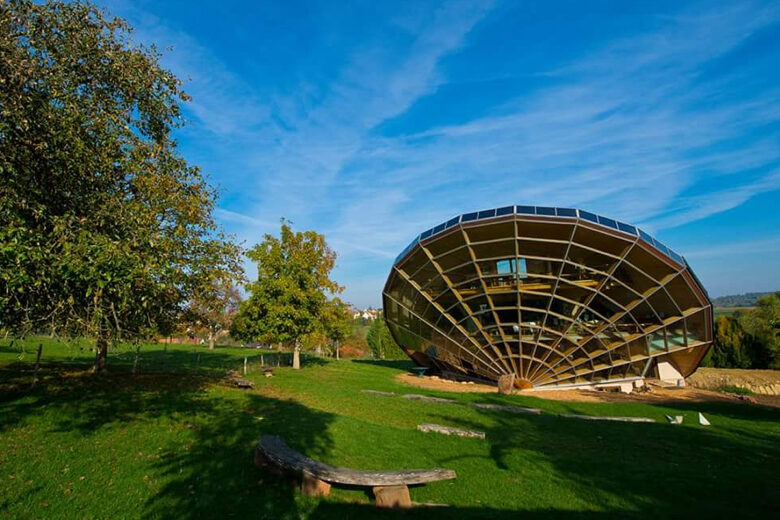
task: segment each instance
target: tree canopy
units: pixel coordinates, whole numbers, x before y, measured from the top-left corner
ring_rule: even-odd
[[[393,338],[385,321],[382,316],[379,316],[373,320],[367,333],[366,340],[373,356],[378,359],[400,360],[408,358],[404,352],[397,344]]]
[[[758,299],[755,308],[738,312],[733,315],[722,315],[715,320],[715,338],[713,346],[703,362],[704,366],[713,366],[723,368],[780,368],[780,292],[766,294]]]
[[[160,66],[157,49],[132,43],[129,26],[86,3],[51,1],[41,4],[23,0],[10,0],[0,7],[0,322],[4,328],[22,332],[50,327],[63,334],[84,334],[98,337],[99,367],[103,366],[109,340],[145,336],[168,330],[197,289],[240,272],[239,248],[220,232],[211,215],[217,195],[201,173],[179,154],[171,132],[182,124],[180,105],[188,99],[177,77]]]
[[[335,263],[336,253],[329,248],[323,236],[313,231],[295,232],[287,221],[282,220],[279,238],[265,233],[263,241],[248,252],[247,256],[258,265],[258,279],[247,286],[249,298],[241,303],[230,330],[233,337],[247,341],[294,345],[299,349],[301,337],[319,330],[331,334],[336,330],[329,325],[324,328],[323,323],[331,323],[328,319],[328,313],[334,313],[338,304],[330,302],[329,296],[342,292],[342,287],[329,278]]]
[[[185,322],[192,331],[204,335],[210,349],[214,349],[215,343],[220,334],[229,330],[241,300],[238,288],[229,281],[217,280],[196,290],[189,302],[185,314]]]

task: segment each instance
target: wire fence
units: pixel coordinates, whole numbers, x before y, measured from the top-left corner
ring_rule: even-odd
[[[112,372],[138,374],[190,374],[204,376],[223,376],[231,370],[245,375],[271,368],[292,366],[294,353],[287,351],[234,347],[219,347],[213,350],[198,345],[136,344],[124,343],[109,346],[107,369]],[[0,378],[2,372],[9,373],[28,374],[35,380],[37,373],[54,370],[63,371],[91,370],[94,366],[97,352],[93,341],[87,340],[59,341],[46,338],[34,339],[0,341]],[[302,365],[323,363],[323,358],[302,351],[300,356]]]

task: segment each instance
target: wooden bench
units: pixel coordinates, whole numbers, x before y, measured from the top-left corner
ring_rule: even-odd
[[[275,436],[263,436],[257,444],[254,459],[255,465],[260,468],[266,468],[279,475],[289,475],[300,479],[302,494],[309,496],[328,496],[332,484],[363,487],[371,487],[378,507],[412,507],[408,486],[456,478],[455,471],[437,468],[425,470],[382,471],[358,470],[333,466],[311,459],[288,447],[282,438]]]

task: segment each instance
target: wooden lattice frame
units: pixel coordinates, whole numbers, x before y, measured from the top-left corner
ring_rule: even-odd
[[[419,363],[421,359],[441,369],[480,379],[497,380],[501,375],[514,373],[520,383],[536,387],[601,383],[647,376],[655,360],[668,360],[685,376],[693,371],[712,343],[712,307],[705,290],[682,257],[636,227],[579,210],[512,206],[458,216],[421,234],[397,258],[383,292],[385,315],[395,340]],[[545,272],[528,272],[527,266],[531,261],[537,270],[544,265]],[[442,265],[448,256],[462,260],[453,265]],[[539,232],[540,225],[554,232],[551,237]],[[515,304],[495,305],[514,298]],[[499,273],[501,263],[510,271]],[[529,318],[541,315],[538,322]]]

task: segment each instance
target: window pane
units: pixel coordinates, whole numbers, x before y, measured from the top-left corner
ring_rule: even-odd
[[[629,253],[626,259],[628,262],[639,269],[647,275],[660,282],[668,276],[676,272],[676,270],[662,261],[662,260],[646,249],[638,244]]]

